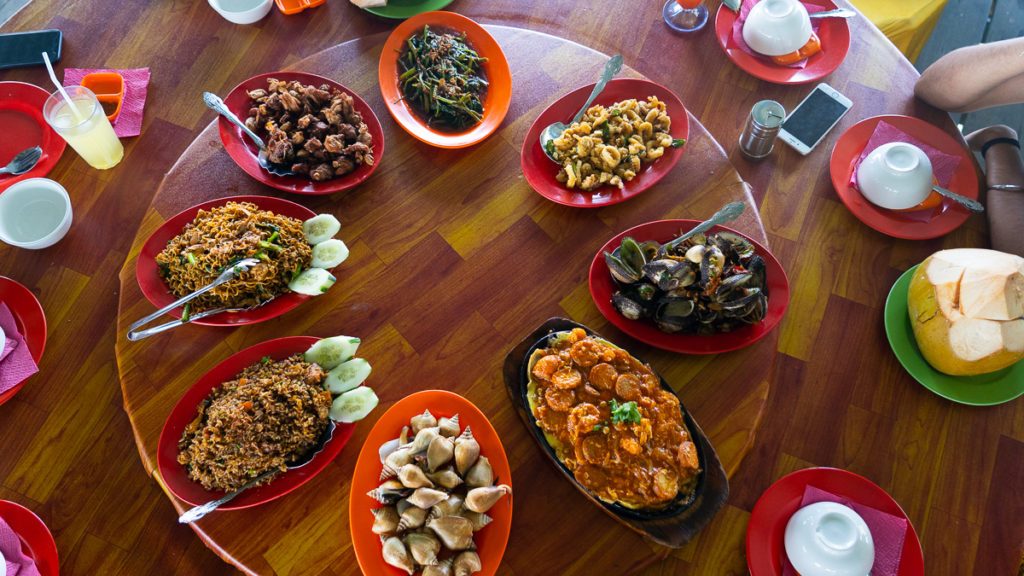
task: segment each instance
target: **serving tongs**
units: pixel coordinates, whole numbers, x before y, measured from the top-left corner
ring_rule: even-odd
[[[186,323],[223,312],[248,310],[252,307],[232,308],[221,308],[197,313],[191,315],[183,314],[182,318],[149,329],[139,330],[139,328],[151,322],[174,308],[181,306],[220,285],[234,278],[235,274],[246,272],[250,268],[261,261],[255,258],[245,258],[227,267],[213,282],[137,321],[130,326],[127,337],[130,341],[136,341]]]
[[[275,468],[255,477],[247,483],[236,490],[226,493],[223,497],[189,509],[178,518],[179,523],[186,524],[194,522],[228,502],[246,490],[258,484],[262,481],[282,471]],[[329,419],[327,428],[321,435],[320,442],[316,449],[286,466],[287,470],[300,468],[308,464],[320,453],[333,437],[336,427],[335,421]]]

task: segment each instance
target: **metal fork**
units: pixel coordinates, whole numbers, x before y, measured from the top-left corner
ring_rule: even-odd
[[[171,310],[188,302],[222,284],[230,280],[238,273],[243,273],[260,261],[255,258],[246,258],[226,268],[213,282],[137,321],[130,326],[127,337],[130,341],[136,341],[186,323],[222,312],[247,310],[263,304],[247,308],[224,308],[206,311],[185,317],[156,327],[143,330],[137,330],[142,326],[146,325]]]

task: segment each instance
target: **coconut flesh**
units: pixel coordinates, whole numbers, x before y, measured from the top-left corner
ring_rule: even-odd
[[[908,292],[908,308],[915,338],[926,360],[935,369],[950,375],[972,375],[992,372],[1010,366],[1024,357],[1024,258],[992,250],[978,249],[954,249],[937,252],[924,261],[916,271]]]

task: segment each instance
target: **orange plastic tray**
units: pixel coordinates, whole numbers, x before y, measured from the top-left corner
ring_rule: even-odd
[[[92,91],[96,96],[101,105],[105,103],[114,103],[115,107],[114,111],[107,115],[108,120],[112,122],[117,118],[120,112],[123,101],[125,84],[123,78],[120,74],[112,72],[100,72],[85,75],[81,80],[80,85]]]
[[[280,11],[288,15],[298,13],[307,8],[311,8],[323,4],[326,0],[275,0],[275,2]]]

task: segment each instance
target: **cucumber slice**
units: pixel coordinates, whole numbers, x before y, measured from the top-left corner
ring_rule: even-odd
[[[322,339],[313,344],[304,354],[305,361],[318,364],[325,370],[330,370],[352,359],[360,343],[360,338],[345,336],[336,336]]]
[[[315,245],[331,238],[340,230],[341,226],[339,221],[332,214],[320,214],[303,222],[303,231],[305,236],[309,243]]]
[[[317,296],[327,291],[335,282],[336,278],[327,271],[321,268],[310,268],[302,272],[293,280],[288,285],[292,291],[301,294],[311,296]]]
[[[339,422],[346,423],[355,422],[364,418],[380,403],[378,398],[371,388],[365,386],[361,386],[342,394],[333,401],[329,414],[330,418]]]
[[[359,386],[371,374],[371,366],[364,358],[352,358],[330,370],[327,376],[325,383],[326,388],[333,394],[337,395],[353,389]]]
[[[342,240],[332,238],[319,243],[313,246],[312,255],[311,267],[318,268],[329,269],[333,268],[345,260],[349,254],[349,250]]]

